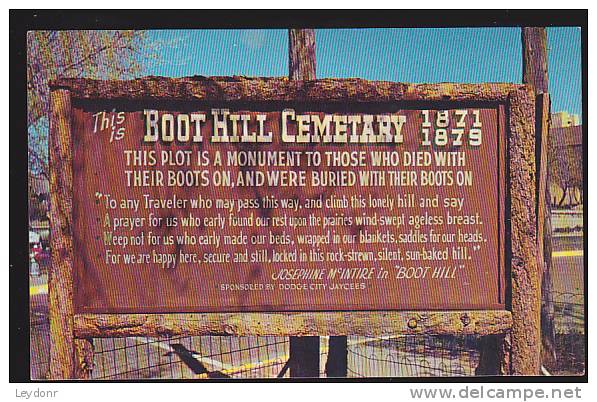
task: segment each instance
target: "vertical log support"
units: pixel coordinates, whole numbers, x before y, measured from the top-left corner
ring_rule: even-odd
[[[546,29],[542,27],[523,27],[522,32],[523,62],[523,83],[531,85],[535,88],[535,93],[539,94],[548,92],[548,78],[547,55],[547,38]]]
[[[326,375],[331,378],[338,377],[347,377],[347,336],[330,336],[329,341],[328,359],[326,363]]]
[[[510,372],[515,375],[538,375],[540,367],[541,332],[540,328],[541,288],[541,273],[537,263],[536,206],[535,125],[535,105],[534,92],[522,89],[510,93],[510,102],[516,106],[511,108],[509,123],[511,134],[509,141],[510,168],[509,172],[510,190],[510,226],[511,256],[510,260],[512,327],[511,333]]]
[[[72,295],[73,255],[72,218],[72,193],[73,183],[72,160],[71,127],[71,105],[70,92],[65,89],[53,89],[50,95],[50,192],[51,197],[50,214],[51,236],[51,265],[48,282],[50,334],[50,379],[68,379],[74,377],[75,367],[73,329],[73,299]]]
[[[290,357],[289,361],[290,375],[293,378],[315,378],[319,377],[320,359],[320,338],[317,336],[308,336],[304,337],[290,337]]]
[[[289,29],[289,78],[292,80],[314,80],[316,76],[315,34],[314,30],[310,29]]]
[[[542,302],[541,307],[542,361],[550,366],[556,363],[555,344],[554,309],[552,297],[552,264],[551,257],[552,247],[551,206],[548,176],[548,159],[550,143],[549,129],[550,101],[548,89],[547,34],[545,28],[531,27],[524,27],[522,31],[523,57],[523,83],[530,85],[534,88],[536,95],[536,154],[538,158],[536,165],[537,171],[536,208],[537,224],[536,228],[538,248],[538,266],[541,273],[541,296]]]
[[[292,80],[314,80],[316,77],[315,38],[315,32],[311,29],[289,29],[289,78]],[[320,363],[319,346],[319,337],[290,337],[290,375],[295,378],[314,377],[319,377],[319,367]]]

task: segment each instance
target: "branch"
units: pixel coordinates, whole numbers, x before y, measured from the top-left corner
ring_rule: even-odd
[[[28,144],[28,149],[29,157],[33,157],[32,158],[36,164],[38,164],[41,168],[41,173],[48,181],[49,179],[49,171],[48,173],[49,168],[48,164],[30,144]]]
[[[115,35],[116,37],[113,42],[113,43],[100,46],[100,47],[95,50],[88,53],[81,59],[72,63],[62,67],[62,72],[77,68],[89,60],[105,51],[109,49],[114,48],[118,49],[118,46],[115,46],[117,42],[122,39],[122,34],[120,31],[116,31]]]

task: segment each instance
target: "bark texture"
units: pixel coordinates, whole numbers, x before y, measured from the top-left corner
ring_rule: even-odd
[[[552,247],[551,204],[551,198],[548,183],[549,150],[552,141],[549,128],[550,110],[547,45],[547,33],[545,28],[539,27],[524,27],[522,31],[523,59],[523,83],[530,85],[536,93],[537,110],[536,123],[536,146],[538,158],[537,163],[537,226],[538,260],[539,268],[542,274],[541,285],[542,295],[541,318],[542,344],[542,362],[549,366],[554,366],[557,358],[555,351],[555,340],[554,307],[552,297],[552,280],[551,273],[553,269],[551,258]]]
[[[294,81],[287,78],[212,77],[195,76],[183,78],[148,77],[129,81],[102,81],[87,79],[63,79],[54,81],[50,84],[51,88],[68,88],[73,98],[84,99],[162,100],[166,99],[185,101],[195,100],[204,101],[274,102],[285,101],[374,102],[401,101],[469,101],[502,102],[506,101],[510,92],[520,89],[524,85],[504,83],[474,84],[447,83],[431,84],[413,84],[382,81],[371,81],[360,79],[322,79],[310,81]]]
[[[536,208],[535,128],[534,124],[535,112],[534,92],[522,89],[511,94],[509,121],[510,130],[509,147],[510,239],[511,259],[510,263],[511,275],[511,305],[513,320],[511,339],[511,366],[512,374],[525,375],[538,375],[540,367],[540,342],[541,273],[537,265]]]
[[[532,85],[535,90],[536,94],[548,93],[548,75],[547,52],[547,35],[545,27],[524,27],[522,30],[523,64],[523,83]]]
[[[289,76],[291,80],[314,80],[316,77],[316,65],[315,42],[315,31],[312,29],[289,29]]]
[[[510,312],[501,310],[485,311],[413,312],[316,312],[294,313],[229,313],[189,314],[130,314],[126,315],[106,314],[85,314],[75,315],[75,335],[79,338],[137,336],[210,335],[276,335],[280,336],[349,335],[377,336],[403,334],[466,334],[489,335],[507,332],[512,325],[512,317]]]

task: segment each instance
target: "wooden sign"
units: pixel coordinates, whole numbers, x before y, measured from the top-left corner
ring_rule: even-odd
[[[526,86],[511,84],[456,84],[418,85],[358,80],[321,80],[292,82],[286,79],[213,78],[195,77],[180,79],[152,78],[121,82],[63,79],[52,84],[51,171],[52,272],[49,279],[53,378],[71,377],[75,371],[71,351],[90,349],[81,339],[103,336],[135,336],[228,334],[241,335],[328,335],[463,334],[498,335],[503,342],[501,371],[530,374],[538,367],[540,288],[535,227],[534,96]]]

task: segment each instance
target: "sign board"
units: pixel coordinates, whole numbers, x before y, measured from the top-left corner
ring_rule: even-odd
[[[96,100],[75,105],[72,110],[74,183],[73,204],[75,259],[75,309],[84,312],[188,312],[452,309],[496,309],[504,307],[504,111],[496,105],[455,102],[436,102],[421,106],[413,103],[333,103],[139,102],[131,104]]]
[[[534,95],[527,86],[514,84],[412,84],[335,79],[292,82],[284,78],[196,77],[176,79],[155,77],[129,81],[61,80],[51,83],[50,154],[52,269],[49,276],[49,302],[52,378],[71,378],[86,365],[93,337],[188,335],[272,335],[283,336],[338,335],[457,334],[496,335],[501,342],[500,373],[534,374],[539,366],[540,330],[540,271],[537,264]]]

